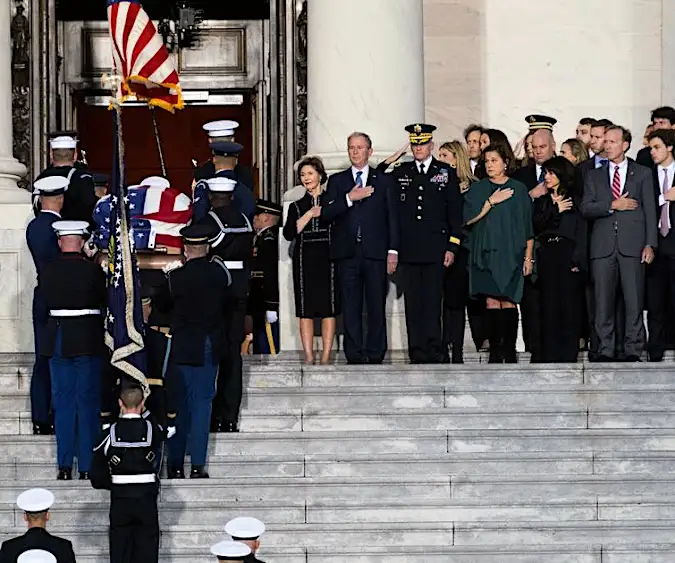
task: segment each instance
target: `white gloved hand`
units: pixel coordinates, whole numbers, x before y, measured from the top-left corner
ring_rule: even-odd
[[[170,272],[183,266],[183,264],[180,260],[177,260],[170,262],[163,267],[162,270],[166,275]]]
[[[98,251],[98,247],[96,245],[94,241],[94,237],[92,234],[83,247],[83,251],[85,255],[89,258],[91,258],[96,255]]]
[[[104,273],[107,273],[108,271],[109,264],[107,260],[100,262],[100,264],[99,264]]]
[[[172,437],[176,434],[176,427],[174,426],[171,426],[167,427],[167,439],[168,439]]]
[[[273,324],[277,322],[278,320],[278,313],[274,311],[266,311],[266,319],[268,323]]]

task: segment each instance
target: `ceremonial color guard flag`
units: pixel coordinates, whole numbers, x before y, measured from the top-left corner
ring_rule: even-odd
[[[114,119],[114,149],[113,164],[110,185],[111,192],[110,235],[108,247],[108,311],[106,317],[106,343],[112,352],[112,365],[139,382],[147,395],[146,362],[143,335],[143,321],[138,270],[129,229],[128,205],[129,201],[125,187],[124,159],[121,150],[121,146],[119,119]]]
[[[146,101],[151,105],[161,107],[172,112],[176,109],[182,109],[184,105],[178,74],[160,35],[155,26],[141,6],[139,0],[108,0],[108,19],[112,44],[114,73],[121,77],[119,97],[122,101],[135,94],[136,99]]]

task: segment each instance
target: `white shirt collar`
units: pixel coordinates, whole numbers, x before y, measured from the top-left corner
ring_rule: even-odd
[[[58,217],[58,218],[62,218],[61,217],[60,213],[57,212],[52,210],[42,209],[41,212],[44,213],[50,213]]]
[[[616,163],[612,162],[609,163],[610,167],[612,171],[618,166],[619,170],[622,172],[627,169],[628,165],[628,158],[624,158],[622,162],[617,165]]]
[[[415,166],[419,169],[420,164],[423,164],[425,173],[429,171],[429,167],[433,159],[433,155],[428,156],[424,161],[415,161]]]
[[[138,419],[142,418],[140,414],[132,413],[128,413],[124,414],[121,414],[120,417],[122,419]]]
[[[662,176],[662,172],[663,170],[667,170],[669,174],[669,178],[672,180],[673,176],[673,172],[675,169],[675,160],[672,161],[670,165],[666,166],[658,165],[658,170],[660,174],[660,176]]]

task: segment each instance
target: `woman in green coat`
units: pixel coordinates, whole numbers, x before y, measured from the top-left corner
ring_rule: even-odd
[[[533,255],[534,249],[532,218],[532,202],[525,185],[508,177],[514,162],[504,147],[488,146],[483,153],[488,177],[472,185],[464,200],[464,220],[469,229],[468,241],[470,252],[469,267],[471,296],[481,295],[486,297],[486,323],[489,329],[490,353],[490,363],[515,363],[518,322],[517,304],[522,298],[524,277],[532,275],[534,263]]]

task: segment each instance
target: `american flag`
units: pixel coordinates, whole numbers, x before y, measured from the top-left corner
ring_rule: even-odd
[[[108,0],[107,4],[110,33],[112,42],[113,60],[115,73],[121,76],[119,98],[123,101],[132,95],[141,100],[146,100],[151,106],[158,106],[170,111],[184,108],[184,103],[177,72],[160,35],[138,0]]]
[[[124,159],[120,151],[121,145],[121,133],[120,128],[121,116],[117,110],[114,114],[114,145],[113,164],[110,185],[111,193],[110,234],[108,246],[108,309],[106,317],[106,343],[112,352],[112,365],[139,382],[147,395],[146,362],[143,335],[143,321],[138,270],[130,234],[128,210],[129,199],[125,187]]]

